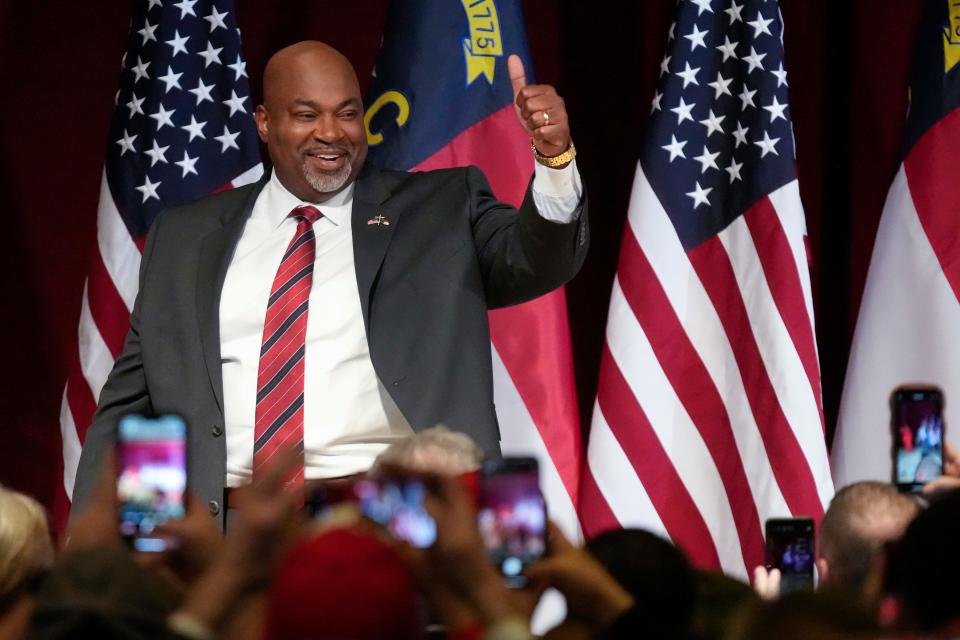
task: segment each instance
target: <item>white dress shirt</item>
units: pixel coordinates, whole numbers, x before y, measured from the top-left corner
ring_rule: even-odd
[[[367,344],[354,265],[351,220],[354,184],[316,208],[324,215],[314,223],[316,255],[307,322],[304,385],[304,445],[305,477],[309,479],[343,476],[367,470],[376,456],[393,441],[414,433],[374,371]],[[235,487],[249,482],[252,472],[258,366],[267,301],[278,267],[298,223],[288,215],[297,206],[308,205],[288,191],[274,173],[259,195],[237,245],[225,279],[220,302],[220,338],[227,458],[225,486]],[[573,163],[560,171],[536,165],[533,198],[541,217],[557,222],[571,222],[583,190],[579,175]]]

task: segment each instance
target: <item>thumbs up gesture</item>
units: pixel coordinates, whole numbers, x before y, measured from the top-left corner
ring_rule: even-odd
[[[516,113],[521,123],[532,138],[539,153],[544,156],[556,156],[566,151],[570,145],[571,139],[568,118],[563,98],[559,96],[553,86],[544,84],[528,85],[522,60],[516,55],[511,55],[508,59],[508,69],[514,93]]]

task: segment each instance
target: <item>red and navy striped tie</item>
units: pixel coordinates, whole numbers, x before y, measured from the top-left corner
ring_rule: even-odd
[[[300,462],[286,479],[289,488],[302,486],[304,477],[303,452],[304,365],[309,296],[312,284],[315,254],[315,237],[312,224],[323,215],[313,206],[300,206],[289,214],[297,220],[296,233],[287,248],[274,280],[267,306],[258,371],[253,466],[254,475],[259,473],[278,451],[293,447],[299,452]]]

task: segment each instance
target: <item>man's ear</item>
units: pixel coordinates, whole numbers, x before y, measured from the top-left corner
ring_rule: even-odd
[[[265,106],[261,104],[256,107],[255,114],[255,120],[258,134],[262,142],[266,143],[269,129],[269,114]]]
[[[823,557],[818,557],[815,562],[818,574],[818,585],[828,584],[829,576],[829,564],[827,559]]]

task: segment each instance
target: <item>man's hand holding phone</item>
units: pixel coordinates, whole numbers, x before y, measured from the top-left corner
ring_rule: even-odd
[[[186,424],[180,416],[166,415],[155,418],[148,418],[138,415],[125,415],[119,421],[117,431],[117,478],[116,483],[120,533],[134,550],[144,552],[162,552],[176,544],[176,540],[159,533],[156,528],[169,520],[183,518],[186,514],[187,469],[186,452]]]
[[[425,549],[433,546],[443,525],[450,528],[444,538],[448,541],[467,525],[472,536],[478,534],[477,545],[486,551],[487,560],[498,568],[507,586],[518,587],[526,583],[524,571],[529,564],[541,558],[545,551],[546,516],[544,500],[539,485],[537,459],[526,457],[509,457],[489,460],[483,464],[480,475],[479,504],[473,504],[461,481],[430,474],[416,473],[394,465],[381,465],[373,477],[359,481],[353,486],[361,513],[369,519],[383,526],[396,538],[418,548]],[[445,524],[439,523],[425,505],[431,502],[436,510],[448,499],[455,505],[460,505],[460,499],[451,497],[447,480],[455,480],[471,513],[460,513],[461,522],[447,517]]]
[[[432,545],[436,538],[436,523],[424,506],[427,490],[426,483],[424,479],[399,468],[381,465],[380,471],[375,478],[360,479],[352,487],[360,512],[363,516],[387,529],[392,536],[417,548],[426,548]]]
[[[182,578],[189,580],[197,576],[206,568],[222,540],[222,530],[210,517],[205,506],[197,496],[188,494],[188,506],[185,517],[165,520],[152,527],[151,534],[169,543],[162,553],[155,549],[137,552],[138,563],[148,567],[166,565]],[[71,517],[65,541],[65,551],[99,546],[121,546],[123,539],[132,547],[132,538],[123,534],[131,529],[125,515],[129,513],[129,506],[121,507],[119,460],[128,456],[130,443],[119,441],[119,434],[116,449],[106,452],[97,488],[83,510]]]
[[[923,488],[923,496],[929,499],[935,499],[951,491],[960,489],[960,452],[948,442],[944,441],[944,458],[943,475],[928,483]]]
[[[894,390],[891,395],[891,424],[893,447],[894,482],[901,492],[921,493],[926,485],[945,474],[945,424],[943,418],[944,396],[941,390],[935,386],[905,385]]]
[[[766,571],[760,572],[758,567],[755,573],[755,590],[763,597],[769,599],[775,595],[814,589],[815,540],[813,519],[800,517],[798,518],[769,518],[765,524],[765,539]]]
[[[525,570],[532,563],[542,558],[546,550],[546,526],[547,520],[545,503],[539,484],[539,472],[537,459],[529,457],[505,457],[486,461],[481,470],[480,504],[477,519],[479,530],[491,562],[498,567],[507,585],[511,587],[523,587],[527,581]]]
[[[423,505],[436,524],[436,539],[430,547],[420,549],[406,544],[402,549],[413,568],[436,613],[451,630],[462,629],[475,623],[486,627],[517,617],[520,612],[513,600],[513,595],[489,559],[477,526],[476,507],[466,488],[457,478],[425,474],[417,474],[426,489]]]
[[[507,458],[489,461],[482,469],[479,504],[475,503],[463,482],[457,478],[411,472],[391,466],[383,467],[371,486],[363,482],[357,486],[361,509],[370,519],[381,523],[405,544],[401,548],[411,563],[436,612],[452,630],[479,623],[487,627],[505,622],[526,626],[531,612],[545,588],[535,584],[523,589],[510,588],[527,583],[526,570],[529,564],[540,559],[545,551],[546,519],[536,460],[531,458]],[[398,528],[386,504],[396,503],[415,510],[419,500],[401,500],[411,486],[423,488],[412,495],[422,497],[423,512],[430,518],[435,536],[430,545],[406,535],[407,528]]]
[[[193,580],[209,567],[223,543],[223,532],[217,521],[210,516],[205,504],[201,498],[195,494],[188,492],[186,516],[181,519],[171,519],[157,526],[156,534],[175,542],[167,552],[142,554],[148,564],[166,564],[178,575],[188,581]]]
[[[572,544],[552,521],[549,525],[548,553],[546,557],[530,566],[527,572],[531,588],[540,593],[550,586],[561,592],[566,599],[569,616],[589,626],[595,635],[599,633],[618,617],[634,605],[634,597],[623,588],[589,552]]]

